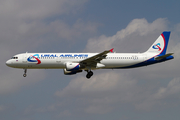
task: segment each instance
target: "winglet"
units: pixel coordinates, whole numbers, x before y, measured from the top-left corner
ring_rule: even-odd
[[[108,51],[113,52],[114,48],[113,48]]]

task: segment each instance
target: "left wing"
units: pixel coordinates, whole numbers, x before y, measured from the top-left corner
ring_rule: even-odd
[[[99,64],[101,60],[106,58],[107,54],[107,53],[112,52],[113,52],[114,47],[113,49],[112,47],[112,49],[108,50],[93,56],[81,61],[80,60],[80,64],[82,64],[86,66],[95,66],[98,62]]]

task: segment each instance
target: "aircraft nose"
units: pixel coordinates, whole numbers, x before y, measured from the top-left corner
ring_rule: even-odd
[[[6,60],[6,65],[9,66],[11,65],[11,63],[9,59],[7,62]]]

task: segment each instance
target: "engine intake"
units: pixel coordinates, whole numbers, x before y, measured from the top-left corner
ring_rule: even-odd
[[[66,69],[65,67],[64,72],[64,74],[67,75],[72,75],[83,71],[80,69],[80,64],[78,63],[73,63],[69,62],[65,64]]]
[[[78,63],[66,63],[65,67],[66,65],[66,70],[69,71],[76,71],[80,69],[80,64]]]
[[[72,75],[77,73],[82,72],[82,70],[72,71],[68,71],[65,69],[63,69],[65,75]]]

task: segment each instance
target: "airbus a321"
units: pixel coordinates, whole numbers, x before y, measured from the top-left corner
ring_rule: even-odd
[[[6,65],[10,67],[24,69],[24,73],[23,76],[26,77],[27,75],[27,69],[63,69],[65,75],[72,75],[83,71],[83,70],[87,72],[86,78],[90,78],[93,74],[92,70],[99,69],[117,69],[132,68],[145,66],[162,62],[173,59],[172,53],[170,53],[166,54],[166,52],[170,35],[170,31],[164,31],[151,46],[146,52],[142,53],[113,53],[113,49],[107,50],[103,52],[99,53],[26,53],[18,54],[14,56],[6,62]]]

